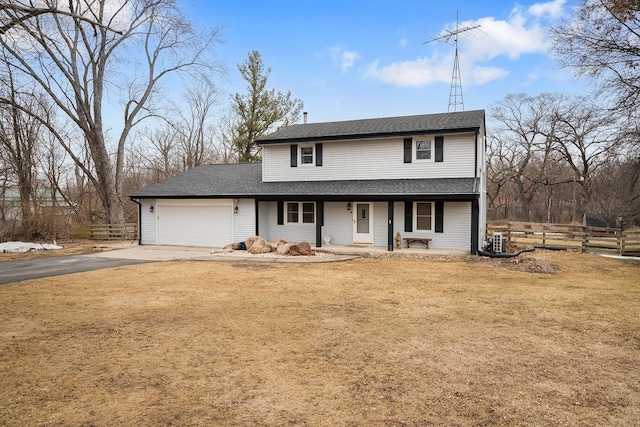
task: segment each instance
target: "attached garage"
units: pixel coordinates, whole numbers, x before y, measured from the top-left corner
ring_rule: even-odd
[[[167,245],[222,247],[233,241],[233,199],[206,200],[192,199],[158,199],[156,205],[156,213],[158,244]]]

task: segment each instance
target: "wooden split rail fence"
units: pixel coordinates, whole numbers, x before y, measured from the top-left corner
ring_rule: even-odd
[[[80,225],[73,237],[96,240],[132,240],[137,239],[138,233],[138,228],[136,223],[128,223],[124,224],[102,224]]]
[[[543,248],[576,250],[582,252],[591,252],[614,253],[624,255],[640,255],[640,229],[623,230],[616,228],[609,228],[593,227],[565,224],[551,224],[509,221],[489,223],[487,227],[487,237],[491,238],[494,232],[501,232],[503,238],[512,243],[520,245],[528,245]]]

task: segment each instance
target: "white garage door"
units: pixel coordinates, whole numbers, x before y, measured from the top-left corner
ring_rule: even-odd
[[[233,228],[232,200],[211,201],[191,200],[166,200],[158,202],[158,244],[171,245],[198,246],[222,247],[232,242]]]

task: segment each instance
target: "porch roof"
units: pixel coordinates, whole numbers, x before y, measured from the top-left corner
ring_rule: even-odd
[[[203,165],[132,193],[130,197],[135,199],[150,198],[254,198],[260,200],[375,200],[394,200],[417,199],[426,197],[448,199],[469,199],[478,195],[477,179],[471,178],[406,179],[311,181],[263,182],[261,163],[252,164],[227,164]]]

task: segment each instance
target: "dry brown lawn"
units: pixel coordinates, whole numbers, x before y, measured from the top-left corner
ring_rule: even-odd
[[[524,255],[520,263],[483,259],[373,259],[327,264],[273,264],[242,262],[176,262],[156,263],[50,278],[0,286],[0,425],[19,426],[47,425],[94,426],[135,425],[278,425],[340,426],[509,425],[640,425],[640,263],[607,259],[594,255],[539,251]]]

